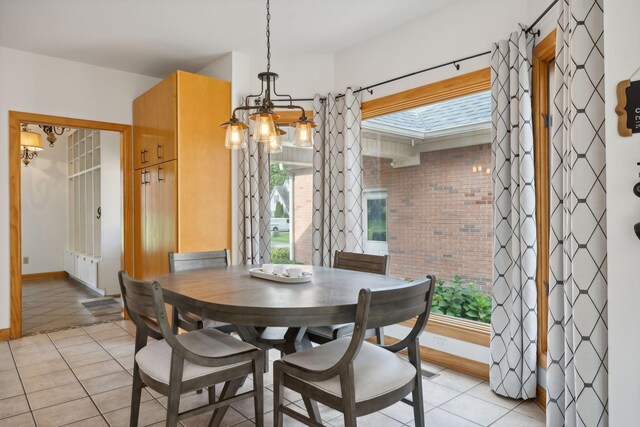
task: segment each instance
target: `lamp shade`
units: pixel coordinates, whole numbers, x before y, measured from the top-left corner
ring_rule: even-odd
[[[314,132],[313,128],[317,126],[314,123],[304,118],[294,123],[295,124],[294,145],[298,147],[313,147],[313,136]]]
[[[268,144],[272,139],[277,138],[277,134],[275,124],[273,119],[278,117],[268,113],[260,113],[249,116],[253,122],[252,133],[254,139],[258,142]]]
[[[21,149],[24,150],[25,148],[31,151],[42,151],[43,147],[41,135],[39,133],[33,132],[26,130],[22,130],[20,133],[20,141]]]
[[[247,125],[241,122],[236,120],[232,120],[222,125],[223,128],[226,128],[225,141],[225,147],[228,149],[243,149],[247,147],[247,143],[246,138],[245,131],[248,127]]]
[[[282,135],[284,135],[287,133],[283,130],[277,127],[276,132],[277,136],[269,141],[265,146],[266,151],[270,154],[275,154],[283,152],[282,141]]]

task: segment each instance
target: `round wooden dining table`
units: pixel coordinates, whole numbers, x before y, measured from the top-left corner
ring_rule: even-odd
[[[316,266],[300,266],[303,270],[312,274],[311,282],[295,284],[286,284],[251,277],[248,270],[259,267],[238,265],[225,268],[209,268],[166,274],[155,279],[162,287],[167,302],[181,307],[204,318],[240,325],[247,325],[261,327],[273,326],[292,327],[305,327],[354,322],[359,290],[363,288],[375,290],[406,285],[404,280],[383,275]]]

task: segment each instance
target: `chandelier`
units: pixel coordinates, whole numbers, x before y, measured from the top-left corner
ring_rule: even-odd
[[[20,133],[20,140],[21,158],[26,168],[34,157],[35,158],[38,154],[38,152],[43,150],[41,135],[38,133],[30,131],[27,124],[22,124],[22,129]]]
[[[282,95],[277,93],[276,88],[277,73],[271,72],[270,19],[270,1],[266,0],[266,24],[267,70],[258,74],[261,84],[261,90],[259,94],[246,96],[244,105],[234,109],[230,120],[220,126],[226,129],[225,147],[233,150],[247,148],[246,130],[250,126],[237,119],[236,111],[251,111],[249,118],[251,123],[251,134],[256,141],[263,144],[267,153],[277,153],[282,151],[281,135],[287,134],[274,123],[281,117],[273,111],[277,109],[298,109],[302,112],[300,118],[292,124],[295,130],[293,142],[296,147],[311,147],[313,143],[313,130],[316,126],[314,122],[307,118],[304,108],[293,104],[293,98],[289,95]],[[272,94],[278,97],[288,98],[288,100],[277,100],[273,98]]]

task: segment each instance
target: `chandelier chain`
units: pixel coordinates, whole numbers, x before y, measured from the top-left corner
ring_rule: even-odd
[[[270,11],[270,2],[271,1],[267,0],[266,5],[266,12],[267,23],[266,28],[267,50],[267,72],[271,72],[270,71],[271,62],[270,64],[271,57],[271,52],[270,47],[271,49],[270,40],[270,20],[271,16]]]

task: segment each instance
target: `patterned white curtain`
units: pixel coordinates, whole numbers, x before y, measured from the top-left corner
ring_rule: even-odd
[[[239,249],[241,262],[245,264],[261,264],[270,262],[270,244],[271,236],[269,228],[270,216],[269,202],[270,196],[269,190],[270,176],[269,154],[264,150],[263,144],[256,142],[250,133],[247,148],[239,151],[239,221]],[[245,123],[249,123],[247,112],[242,112],[238,118]]]
[[[314,140],[313,164],[314,172],[313,176],[312,261],[314,265],[331,266],[335,250],[344,250],[352,252],[363,252],[362,201],[362,159],[361,136],[361,97],[349,88],[342,97],[336,99],[336,94],[329,94],[323,103],[317,95],[314,101],[314,119],[317,125]]]
[[[498,394],[513,398],[530,399],[536,395],[537,316],[536,261],[537,247],[536,235],[533,142],[531,103],[531,60],[533,44],[533,36],[527,34],[521,25],[519,31],[512,33],[509,40],[500,41],[493,47],[491,63],[492,77],[492,134],[494,229],[494,243],[492,296],[493,300],[490,351],[491,358],[490,373],[490,386]]]
[[[607,286],[605,148],[603,17],[602,0],[564,0],[560,5],[560,15],[557,28],[555,90],[553,101],[553,133],[551,154],[550,249],[550,271],[549,320],[547,366],[547,426],[606,426],[608,422],[608,367]]]

